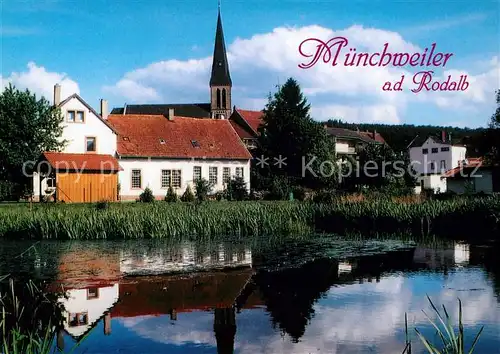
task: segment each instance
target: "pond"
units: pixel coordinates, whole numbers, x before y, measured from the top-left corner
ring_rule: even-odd
[[[204,243],[185,241],[171,244],[164,241],[44,242],[3,242],[0,246],[0,274],[10,274],[18,279],[29,278],[41,281],[46,292],[61,294],[59,301],[64,307],[63,315],[66,321],[54,343],[68,351],[79,344],[74,353],[378,353],[402,353],[405,346],[405,314],[407,312],[414,353],[425,353],[413,329],[417,328],[428,338],[434,341],[438,339],[422,310],[433,316],[426,294],[439,306],[444,304],[457,324],[458,298],[463,302],[463,318],[468,344],[484,324],[484,329],[476,349],[476,353],[498,353],[500,345],[500,273],[497,246],[475,245],[450,242],[372,241],[319,236],[313,241],[295,239],[247,244],[238,240]]]

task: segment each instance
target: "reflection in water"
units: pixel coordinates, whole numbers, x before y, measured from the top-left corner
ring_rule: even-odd
[[[64,285],[67,290],[67,299],[61,298],[66,322],[57,343],[62,348],[67,340],[76,342],[89,333],[77,352],[106,353],[114,352],[129,353],[189,352],[234,353],[306,353],[311,352],[344,353],[374,352],[379,353],[401,353],[404,346],[404,313],[408,311],[411,327],[416,326],[432,337],[433,333],[421,311],[429,306],[424,295],[428,293],[435,302],[456,310],[456,298],[460,297],[464,304],[464,324],[473,332],[482,324],[486,327],[478,346],[478,352],[494,352],[500,343],[500,306],[494,292],[495,286],[498,295],[498,263],[495,258],[498,249],[457,244],[446,247],[419,247],[365,256],[353,256],[351,251],[339,259],[318,257],[297,267],[288,267],[298,255],[288,257],[287,268],[277,268],[267,253],[265,258],[241,245],[216,244],[203,247],[185,243],[172,247],[160,247],[156,244],[132,245],[120,244],[108,249],[76,243],[58,252],[58,271],[48,289],[52,291]],[[422,349],[415,340],[415,353]],[[266,259],[274,265],[268,268]]]

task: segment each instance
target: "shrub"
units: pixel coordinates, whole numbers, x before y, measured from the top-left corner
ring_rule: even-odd
[[[196,199],[199,201],[204,201],[208,199],[209,194],[211,194],[213,187],[211,183],[205,179],[201,179],[197,180],[195,184],[195,189]]]
[[[177,202],[179,198],[178,197],[177,193],[174,190],[172,186],[171,185],[168,189],[167,193],[164,199],[167,202]]]
[[[155,201],[155,199],[154,195],[152,191],[148,186],[144,191],[139,197],[139,201],[143,203],[151,203]]]
[[[109,202],[105,200],[103,200],[98,202],[97,202],[95,207],[96,207],[97,210],[104,210],[109,209]]]
[[[271,182],[270,190],[265,199],[272,200],[288,200],[291,189],[290,183],[287,177],[282,176],[278,176],[273,178]]]
[[[247,188],[246,183],[242,177],[237,176],[230,180],[227,185],[225,192],[225,198],[228,200],[242,201],[248,199],[248,192]]]
[[[181,201],[186,202],[194,202],[196,198],[190,186],[188,184],[185,191],[181,197]]]

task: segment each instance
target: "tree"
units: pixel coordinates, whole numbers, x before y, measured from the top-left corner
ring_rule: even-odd
[[[171,185],[168,189],[167,193],[164,199],[167,202],[177,202],[179,198],[178,197],[177,193],[174,190],[172,186]]]
[[[13,193],[19,197],[30,185],[31,180],[23,173],[23,164],[32,161],[36,161],[44,151],[56,151],[63,147],[65,143],[61,138],[63,130],[62,124],[63,118],[59,109],[53,106],[44,98],[37,99],[36,95],[27,90],[22,92],[10,84],[0,95],[0,182],[5,185],[9,182],[15,185]]]
[[[202,178],[195,181],[195,191],[196,199],[201,202],[201,201],[205,201],[211,193],[213,189],[213,185],[208,181]]]
[[[267,177],[267,185],[274,177],[281,176],[289,180],[292,185],[298,185],[315,187],[335,182],[334,143],[322,125],[312,119],[309,113],[310,107],[298,84],[293,78],[289,78],[285,84],[271,97],[264,110],[263,123],[260,128],[259,144],[260,148],[256,156],[263,156],[269,159],[267,165],[254,166],[265,182]],[[323,173],[320,173],[319,168],[323,164]]]
[[[146,187],[146,189],[141,193],[139,197],[139,201],[143,203],[151,203],[155,202],[155,197],[152,190],[148,187]]]
[[[246,184],[243,177],[239,176],[235,176],[228,183],[224,194],[226,199],[230,201],[240,201],[248,199],[248,192]]]
[[[193,193],[191,188],[188,184],[185,191],[181,197],[181,201],[186,202],[194,202],[196,198],[195,197],[194,193]]]

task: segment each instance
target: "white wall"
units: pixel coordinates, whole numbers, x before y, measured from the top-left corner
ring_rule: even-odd
[[[338,154],[345,154],[349,152],[349,144],[345,142],[338,142],[338,140],[335,144],[335,152]]]
[[[472,193],[478,193],[493,194],[493,182],[492,175],[491,171],[487,171],[481,169],[476,172],[477,177],[463,178],[448,178],[447,185],[448,183],[448,190],[458,194],[462,194],[466,193],[469,188]],[[469,183],[470,187],[468,185]]]
[[[459,166],[459,161],[465,160],[466,149],[465,147],[461,147],[435,142],[432,138],[428,138],[421,147],[414,147],[410,148],[410,159],[413,163],[413,168],[418,174],[431,173],[440,173],[444,171],[441,171],[441,162],[443,159],[446,163],[445,171],[452,169]],[[433,160],[435,163],[435,170],[430,170],[430,165]],[[432,153],[432,148],[438,148],[438,153]],[[424,149],[428,149],[428,153],[423,155],[422,151]],[[441,151],[441,148],[445,148],[448,147],[450,151]]]
[[[96,137],[97,148],[95,154],[107,154],[115,156],[117,144],[117,135],[77,98],[73,98],[59,108],[64,118],[63,125],[63,132],[60,141],[67,140],[67,144],[61,152],[66,153],[86,153],[86,137]],[[71,123],[67,122],[67,110],[83,111],[85,115],[85,119],[84,123]],[[37,198],[40,194],[39,176],[35,173],[33,177],[33,195]],[[46,195],[47,187],[46,180],[42,180],[42,195]]]
[[[97,154],[104,154],[115,155],[117,144],[116,134],[105,124],[90,110],[76,98],[73,98],[61,107],[61,113],[64,117],[64,130],[61,139],[68,140],[68,144],[63,151],[66,153],[86,153],[86,137],[96,137],[97,143]],[[85,123],[71,123],[67,122],[67,110],[80,110],[85,112]]]
[[[147,186],[152,190],[155,196],[164,198],[169,188],[161,189],[161,170],[181,170],[181,187],[176,189],[177,194],[182,195],[189,183],[192,187],[193,179],[193,166],[202,166],[202,178],[209,180],[209,167],[213,166],[218,168],[218,183],[214,187],[213,192],[222,191],[224,187],[222,179],[223,173],[223,167],[230,167],[230,176],[234,176],[236,172],[235,167],[244,167],[243,176],[249,190],[250,187],[250,161],[241,161],[229,160],[225,161],[211,160],[167,160],[156,160],[124,158],[119,158],[120,166],[124,169],[119,174],[119,179],[121,187],[120,194],[125,200],[132,197],[137,198]],[[142,189],[131,189],[131,177],[133,169],[140,169],[142,172]]]
[[[421,181],[423,181],[423,188],[426,189],[433,189],[435,194],[436,193],[443,193],[447,191],[447,179],[438,174],[435,174],[431,175],[424,175],[417,178],[417,182],[421,185]]]
[[[119,284],[115,284],[112,286],[99,288],[99,297],[94,299],[87,299],[87,289],[75,289],[67,291],[68,299],[61,298],[59,302],[64,305],[65,310],[64,314],[67,321],[69,314],[87,312],[88,314],[88,324],[74,327],[70,327],[66,321],[65,328],[71,335],[76,337],[84,334],[92,325],[95,322],[118,301],[119,295]]]

